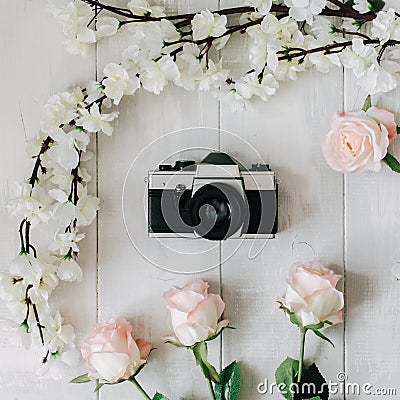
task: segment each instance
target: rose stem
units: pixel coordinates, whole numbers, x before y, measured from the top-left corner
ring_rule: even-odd
[[[216,398],[214,390],[211,379],[207,379],[208,385],[212,399],[212,400],[216,400]]]
[[[300,383],[301,381],[303,371],[304,355],[305,344],[305,340],[307,329],[303,327],[301,327],[300,330],[300,349],[299,368],[298,377],[297,382]]]
[[[143,396],[146,400],[151,400],[151,397],[147,394],[143,388],[135,378],[136,377],[132,377],[128,379],[130,380],[129,381],[133,383],[134,385]]]

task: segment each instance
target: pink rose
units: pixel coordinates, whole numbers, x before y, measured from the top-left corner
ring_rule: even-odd
[[[196,343],[204,341],[219,333],[225,327],[229,324],[228,319],[218,322],[225,308],[225,304],[219,295],[213,294],[208,294],[209,284],[201,280],[197,280],[187,284],[184,288],[174,287],[163,295],[167,303],[167,308],[170,312],[172,326],[175,336],[172,340],[177,341],[185,346],[191,346]]]
[[[362,172],[366,170],[379,171],[381,166],[381,160],[386,156],[388,147],[395,139],[397,135],[397,129],[394,114],[388,111],[374,107],[372,107],[365,111],[348,112],[343,114],[338,113],[334,116],[331,129],[326,136],[322,145],[322,151],[328,165],[336,171],[344,173]]]
[[[136,373],[141,366],[146,363],[149,354],[152,348],[151,344],[142,339],[133,340],[132,335],[132,326],[123,318],[117,318],[116,320],[112,319],[104,324],[100,324],[95,327],[91,337],[82,345],[81,350],[82,355],[90,369],[89,376],[92,379],[101,379],[110,382],[115,382],[119,380],[125,380]]]
[[[286,295],[282,301],[283,305],[296,314],[299,321],[305,326],[312,324],[317,324],[324,321],[328,321],[334,324],[342,322],[342,310],[344,306],[344,300],[343,293],[337,290],[336,286],[341,277],[340,275],[336,275],[333,271],[316,262],[308,262],[304,264],[300,263],[295,263],[292,267],[289,277],[287,281],[288,285]]]

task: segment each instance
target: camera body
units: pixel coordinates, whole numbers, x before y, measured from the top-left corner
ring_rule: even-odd
[[[273,238],[277,230],[278,189],[276,175],[267,165],[254,164],[250,170],[246,170],[225,153],[213,152],[197,165],[194,161],[183,160],[177,161],[174,166],[170,165],[160,165],[157,171],[149,171],[148,184],[148,232],[151,237],[199,237],[211,240],[224,240],[230,238]]]

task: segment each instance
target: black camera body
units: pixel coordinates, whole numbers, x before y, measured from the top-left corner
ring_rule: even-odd
[[[191,237],[204,238],[210,240],[224,240],[230,238],[274,238],[277,230],[278,190],[276,175],[267,165],[255,164],[250,170],[246,170],[225,153],[213,152],[197,165],[194,161],[183,160],[178,161],[173,165],[160,165],[157,171],[149,171],[148,184],[148,232],[151,237]]]

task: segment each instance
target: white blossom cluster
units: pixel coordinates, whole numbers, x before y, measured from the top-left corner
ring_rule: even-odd
[[[39,346],[43,348],[44,361],[37,373],[60,379],[70,367],[75,366],[79,359],[79,354],[75,347],[75,333],[72,326],[63,322],[63,318],[58,310],[51,302],[51,295],[61,281],[69,282],[80,281],[83,275],[82,269],[76,260],[79,253],[79,245],[85,235],[79,231],[92,223],[99,208],[99,199],[89,194],[87,184],[92,179],[82,164],[93,156],[87,148],[90,140],[90,132],[102,131],[108,134],[112,133],[110,122],[117,117],[117,113],[101,114],[97,103],[87,104],[87,91],[75,86],[72,90],[51,96],[46,104],[41,124],[41,131],[36,139],[28,143],[27,149],[28,155],[39,165],[35,177],[14,186],[14,196],[7,205],[8,211],[22,220],[21,229],[21,252],[11,262],[8,267],[0,271],[0,297],[7,306],[8,315],[4,316],[2,325],[3,329],[9,330],[12,342],[28,348]],[[37,225],[50,222],[55,229],[54,238],[47,251],[41,254],[36,254],[36,250],[31,243],[27,244],[26,229],[34,229]]]
[[[282,80],[296,80],[298,73],[312,67],[324,73],[341,66],[352,70],[358,83],[370,94],[389,91],[396,88],[400,71],[400,53],[395,44],[400,43],[400,17],[393,8],[378,10],[374,19],[368,24],[349,16],[334,24],[326,14],[327,8],[337,10],[330,0],[247,0],[249,11],[239,16],[239,22],[233,22],[222,12],[201,11],[187,19],[169,20],[162,7],[150,5],[146,0],[130,0],[125,9],[103,10],[99,1],[95,7],[90,0],[52,0],[51,7],[54,16],[62,23],[67,49],[74,54],[84,54],[90,45],[101,38],[115,34],[124,25],[130,32],[130,45],[124,51],[120,62],[106,65],[101,81],[90,81],[83,90],[79,87],[51,96],[46,104],[38,137],[28,145],[28,153],[35,163],[33,174],[27,181],[16,185],[13,199],[8,204],[8,211],[21,219],[21,252],[0,275],[0,296],[7,303],[10,314],[5,324],[13,340],[27,347],[38,345],[44,347],[46,356],[40,371],[60,378],[65,368],[76,363],[75,334],[71,325],[65,324],[59,312],[51,303],[50,295],[61,281],[73,282],[82,279],[82,271],[76,260],[79,253],[79,244],[84,237],[81,229],[92,223],[99,208],[99,199],[89,194],[87,185],[91,178],[82,164],[93,156],[88,149],[91,135],[100,132],[110,136],[113,132],[112,122],[119,116],[117,111],[106,110],[119,103],[124,95],[134,95],[139,88],[158,94],[170,83],[191,90],[211,91],[218,99],[229,104],[234,111],[252,107],[250,101],[255,96],[265,101],[275,94]],[[249,38],[249,67],[245,76],[234,78],[218,53],[235,33],[245,31]],[[31,228],[50,221],[59,227],[46,254],[38,254],[23,235]],[[354,0],[352,13],[368,16],[373,12],[373,4],[367,0]]]
[[[211,56],[210,48],[221,50],[237,29],[235,24],[230,25],[227,16],[207,9],[196,14],[182,26],[167,17],[162,7],[150,5],[146,0],[132,0],[127,3],[124,15],[114,14],[109,10],[101,10],[94,19],[95,8],[92,2],[85,0],[52,0],[53,15],[62,23],[69,51],[75,54],[85,53],[88,45],[101,37],[116,34],[119,28],[126,25],[131,33],[130,46],[125,50],[121,63],[108,65],[104,71],[105,79],[92,91],[100,96],[105,95],[117,105],[124,95],[132,95],[140,87],[158,95],[169,82],[188,90],[211,91],[218,99],[230,105],[233,111],[251,108],[250,99],[255,96],[265,101],[275,94],[281,81],[297,79],[297,74],[313,66],[320,72],[328,73],[333,67],[344,67],[352,70],[359,85],[370,94],[390,91],[396,87],[400,71],[400,52],[387,41],[400,41],[400,18],[393,8],[383,8],[373,21],[366,24],[359,20],[374,11],[375,0],[356,0],[347,9],[359,15],[360,19],[345,16],[336,26],[324,11],[339,9],[333,0],[248,0],[244,3],[255,10],[240,15],[239,22],[250,38],[248,72],[242,77],[234,78],[230,70],[224,67],[222,57]],[[287,9],[287,17],[276,11],[275,6]],[[96,108],[88,111],[87,117],[96,112]],[[323,49],[333,45],[332,49]]]

